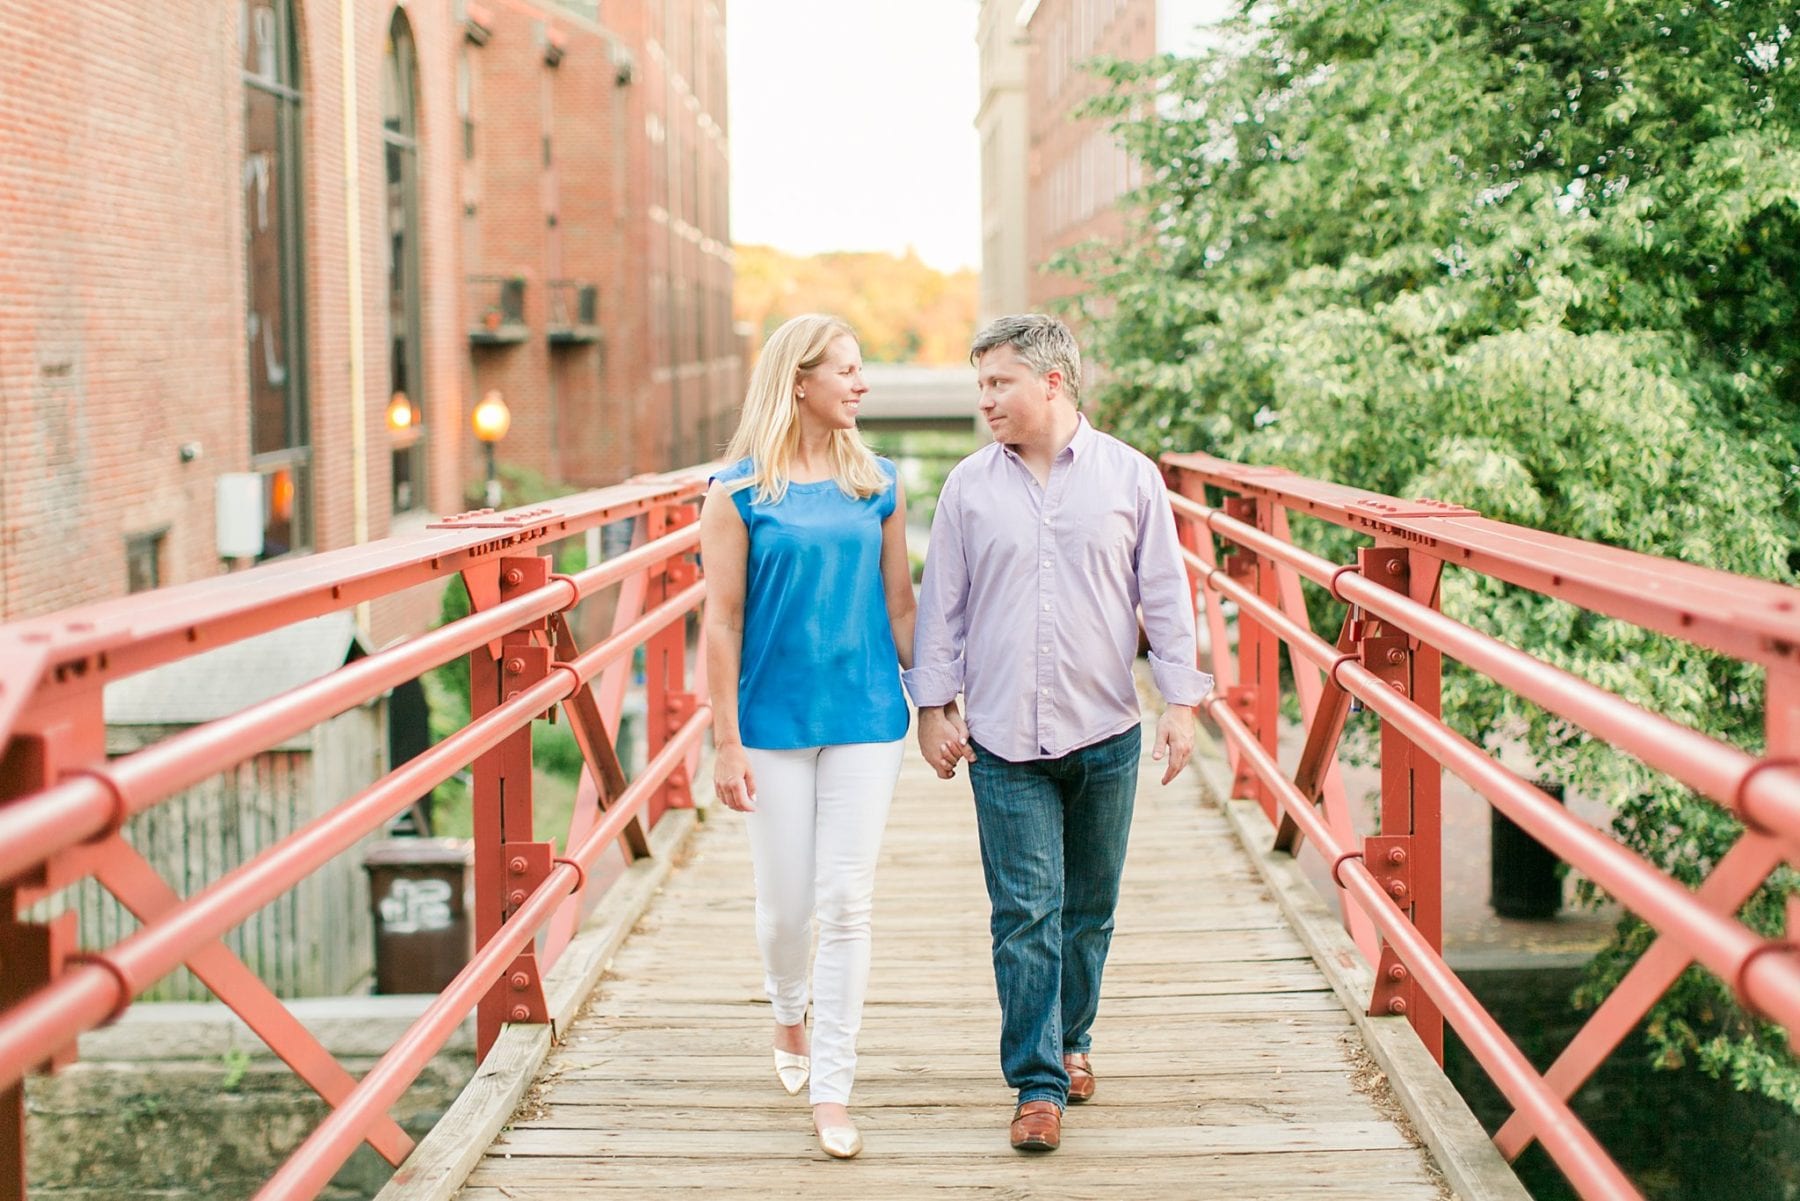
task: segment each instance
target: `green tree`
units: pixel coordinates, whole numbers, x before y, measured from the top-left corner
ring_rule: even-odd
[[[1575,0],[1555,5],[1497,0],[1279,0],[1253,6],[1204,59],[1102,64],[1114,87],[1098,106],[1146,167],[1140,240],[1120,248],[1086,247],[1064,263],[1090,282],[1079,303],[1109,375],[1100,401],[1107,421],[1147,450],[1198,448],[1397,495],[1440,497],[1503,520],[1735,572],[1789,582],[1800,531],[1795,462],[1800,436],[1800,149],[1800,66],[1788,48],[1793,7],[1750,0],[1693,0],[1681,5]],[[1760,671],[1518,589],[1451,571],[1443,589],[1447,612],[1648,708],[1755,752],[1762,746]],[[1716,807],[1482,679],[1454,670],[1446,679],[1446,715],[1466,734],[1490,744],[1522,737],[1547,771],[1616,805],[1616,836],[1689,885],[1700,880],[1742,829]],[[1694,970],[1661,1003],[1648,1029],[1661,1064],[1693,1063],[1800,1109],[1800,1075],[1778,1029],[1745,1016],[1719,982]],[[1647,942],[1642,925],[1628,918],[1592,971],[1586,999],[1604,993]],[[1749,924],[1773,934],[1796,875],[1786,868],[1743,911]],[[1352,539],[1334,528],[1302,529],[1316,550],[1347,560]]]

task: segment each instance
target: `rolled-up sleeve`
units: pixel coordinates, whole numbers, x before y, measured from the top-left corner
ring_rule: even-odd
[[[964,678],[964,654],[968,605],[969,576],[963,541],[962,514],[955,471],[942,488],[933,522],[924,570],[915,629],[912,669],[902,672],[902,681],[914,704],[922,708],[945,705],[961,694]]]
[[[1149,662],[1154,683],[1167,703],[1191,706],[1198,705],[1212,688],[1214,678],[1197,668],[1197,644],[1191,584],[1181,555],[1173,511],[1154,464],[1146,464],[1147,477],[1139,487],[1137,562],[1138,589],[1145,630],[1150,647]]]

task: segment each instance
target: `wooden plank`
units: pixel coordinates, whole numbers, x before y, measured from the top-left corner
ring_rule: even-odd
[[[591,1017],[567,1041],[572,1059],[586,1053],[727,1056],[737,1054],[763,1055],[762,1033],[734,1020],[729,1026],[696,1028],[663,1020],[599,1021]],[[1126,1073],[1132,1054],[1166,1057],[1170,1050],[1192,1048],[1194,1055],[1225,1060],[1246,1053],[1220,1037],[1226,1030],[1216,1015],[1175,1015],[1151,1025],[1140,1023],[1111,1023],[1104,1026],[1108,1073]],[[972,1049],[998,1035],[998,1010],[991,1015],[933,1020],[900,1012],[864,1025],[859,1042],[864,1059],[892,1052],[897,1059],[916,1057],[920,1039],[936,1031],[955,1036],[956,1045]],[[1255,1027],[1240,1021],[1230,1034],[1269,1052],[1301,1047],[1311,1054],[1341,1043],[1349,1023],[1327,1014],[1329,1023],[1294,1023],[1263,1020]],[[930,1058],[934,1064],[942,1061],[945,1052]]]
[[[1076,1114],[1065,1122],[1065,1147],[1083,1157],[1176,1158],[1293,1151],[1406,1149],[1412,1145],[1391,1122],[1268,1123],[1227,1128],[1209,1125],[1093,1127]],[[493,1153],[513,1157],[664,1157],[744,1159],[765,1154],[782,1158],[817,1153],[812,1132],[803,1125],[789,1122],[785,1129],[745,1130],[733,1125],[728,1129],[657,1128],[648,1139],[640,1126],[607,1129],[510,1127],[495,1141]],[[877,1141],[894,1155],[975,1156],[993,1153],[998,1123],[972,1129],[960,1115],[940,1129],[893,1128],[880,1112],[859,1120],[868,1141]]]
[[[1109,955],[1108,966],[1121,962],[1255,959],[1309,956],[1305,944],[1283,923],[1247,929],[1221,930],[1210,927],[1175,928],[1159,921],[1152,928],[1158,933],[1181,933],[1180,947],[1134,938],[1126,939]],[[888,967],[914,957],[936,964],[948,956],[971,954],[985,958],[991,945],[985,926],[977,933],[962,926],[960,937],[945,929],[877,920],[873,936],[883,951],[875,967]],[[641,922],[636,933],[654,937],[657,946],[717,951],[723,942],[738,947],[754,947],[754,933],[746,927],[745,914],[735,913],[703,922],[692,921],[676,924]],[[1138,933],[1152,927],[1146,922],[1137,922]]]
[[[1006,1150],[1000,1131],[995,1137],[999,1152],[976,1160],[878,1156],[874,1150],[854,1165],[802,1156],[758,1159],[756,1167],[779,1185],[759,1189],[745,1181],[744,1165],[715,1160],[635,1160],[628,1162],[535,1159],[483,1165],[462,1195],[466,1201],[585,1201],[589,1198],[655,1195],[741,1195],[748,1192],[778,1192],[782,1197],[839,1198],[847,1196],[962,1198],[1107,1197],[1167,1201],[1172,1197],[1274,1197],[1331,1201],[1390,1201],[1394,1196],[1427,1195],[1432,1183],[1413,1151],[1285,1152],[1182,1159],[1178,1182],[1171,1181],[1168,1166],[1153,1159],[1087,1161],[1061,1154],[1028,1160]]]
[[[1265,983],[1241,979],[1211,981],[1204,978],[1184,981],[1105,981],[1103,995],[1120,1000],[1231,996],[1259,1002],[1273,994],[1330,995],[1320,980],[1297,974],[1271,976]],[[919,1004],[945,1000],[948,981],[918,979],[894,984],[870,999],[870,1003]],[[608,996],[629,997],[651,1003],[655,997],[667,995],[678,981],[665,977],[631,981],[629,985],[608,991]],[[729,982],[708,982],[702,987],[696,984],[690,996],[713,999],[729,998],[749,991],[750,985],[735,991]]]
[[[1315,991],[1271,994],[1241,993],[1179,997],[1109,997],[1100,1016],[1156,1018],[1173,1013],[1259,1014],[1274,1015],[1296,1012],[1343,1012],[1338,998],[1324,988]],[[991,983],[985,991],[946,992],[924,1001],[876,997],[867,1002],[870,1013],[896,1007],[911,1011],[966,1012],[971,1005],[995,1003]],[[616,989],[610,980],[603,984],[599,1002],[609,1007],[624,1005],[636,1013],[659,1007],[651,1002],[657,995],[638,990]],[[759,992],[747,988],[740,994],[707,995],[697,992],[680,1002],[756,1008],[768,1004]]]
[[[1105,1005],[1095,1026],[1095,1063],[1104,1058],[1113,1074],[1124,1074],[1133,1056],[1154,1060],[1179,1047],[1194,1046],[1196,1055],[1211,1055],[1226,1064],[1232,1054],[1254,1055],[1253,1047],[1306,1047],[1310,1065],[1321,1048],[1338,1047],[1346,1060],[1360,1056],[1360,1041],[1350,1017],[1339,1008],[1272,1015],[1251,1013],[1144,1014],[1156,1020],[1134,1021],[1113,1014]],[[602,1054],[613,1048],[630,1048],[638,1040],[663,1035],[663,1053],[676,1056],[689,1046],[705,1054],[749,1054],[761,1057],[768,1032],[746,1024],[745,1017],[767,1018],[766,1007],[708,1007],[676,1010],[651,1019],[608,1018],[585,1010],[580,1023],[563,1041],[573,1056],[586,1047]],[[998,1008],[989,1016],[943,1010],[922,1016],[899,1010],[867,1017],[860,1042],[864,1058],[877,1054],[878,1048],[893,1046],[892,1057],[899,1063],[940,1064],[955,1055],[988,1056],[997,1044],[1000,1026]],[[931,1047],[922,1042],[936,1031],[946,1036],[943,1047]],[[997,1060],[988,1065],[998,1074]]]
[[[1216,1075],[1184,1074],[1130,1077],[1109,1072],[1103,1076],[1112,1095],[1106,1103],[1080,1109],[1081,1121],[1102,1126],[1144,1120],[1144,1110],[1170,1108],[1201,1122],[1223,1124],[1265,1121],[1278,1112],[1329,1118],[1365,1118],[1374,1113],[1366,1095],[1356,1092],[1341,1069],[1334,1066],[1280,1073],[1271,1078],[1244,1070]],[[794,1121],[792,1106],[767,1107],[767,1085],[739,1080],[696,1089],[680,1078],[588,1080],[564,1077],[557,1081],[556,1107],[545,1117],[519,1120],[515,1126],[561,1126],[581,1107],[629,1104],[635,1121],[649,1121],[654,1110],[685,1114],[685,1124],[706,1120],[705,1111],[731,1110],[731,1119],[747,1129]],[[934,1078],[913,1089],[881,1089],[858,1100],[858,1113],[874,1109],[967,1122],[967,1106],[1005,1107],[1007,1089],[997,1075],[978,1080]]]
[[[646,1068],[647,1056],[637,1052],[614,1052],[583,1047],[557,1055],[560,1080],[645,1079],[645,1072],[673,1075],[689,1082],[730,1081],[763,1078],[766,1053],[662,1055]],[[1182,1046],[1179,1055],[1165,1054],[1107,1056],[1104,1062],[1096,1062],[1096,1072],[1104,1070],[1106,1079],[1204,1074],[1243,1075],[1248,1067],[1274,1074],[1288,1068],[1302,1070],[1322,1059],[1349,1074],[1351,1063],[1338,1047],[1265,1050],[1245,1047],[1235,1056],[1221,1054],[1208,1058],[1190,1046]],[[872,1096],[884,1094],[898,1083],[947,1077],[959,1080],[1000,1080],[996,1046],[991,1040],[988,1046],[926,1061],[916,1055],[858,1055],[857,1084]]]

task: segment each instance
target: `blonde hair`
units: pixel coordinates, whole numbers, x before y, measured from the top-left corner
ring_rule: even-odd
[[[821,365],[832,342],[841,336],[856,337],[854,330],[843,320],[824,314],[805,314],[789,319],[770,336],[751,375],[739,424],[726,453],[731,460],[750,458],[752,471],[737,487],[756,487],[755,502],[765,504],[778,503],[785,495],[801,437],[796,388],[802,375]],[[831,430],[827,453],[834,480],[845,494],[860,499],[878,494],[888,486],[887,478],[856,429]]]

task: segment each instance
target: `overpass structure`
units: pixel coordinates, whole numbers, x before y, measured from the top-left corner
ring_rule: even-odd
[[[865,365],[865,379],[870,389],[858,417],[858,424],[872,435],[913,432],[971,433],[985,437],[985,427],[977,409],[976,375],[972,367],[925,367],[916,365],[871,363]]]
[[[68,1063],[78,1040],[180,965],[192,971],[321,1097],[330,1109],[257,1196],[315,1198],[363,1143],[398,1168],[383,1197],[554,1198],[643,1191],[980,1196],[1173,1195],[1520,1198],[1508,1161],[1538,1142],[1583,1198],[1636,1198],[1639,1189],[1571,1109],[1569,1098],[1680,976],[1694,965],[1724,981],[1747,1012],[1800,1032],[1800,911],[1779,935],[1747,926],[1738,910],[1780,868],[1800,863],[1800,590],[1544,534],[1435,501],[1394,498],[1201,455],[1166,455],[1164,467],[1218,687],[1203,709],[1223,742],[1216,788],[1146,786],[1096,1055],[1103,1094],[1070,1118],[1066,1146],[1046,1163],[1020,1164],[1002,1142],[1007,1100],[991,1050],[996,1033],[966,798],[908,768],[886,852],[860,1108],[870,1148],[855,1164],[826,1163],[812,1150],[808,1115],[767,1081],[741,839],[693,807],[709,713],[703,663],[686,630],[706,591],[695,549],[706,465],[516,510],[460,513],[418,533],[0,627],[0,1200],[29,1191],[26,1076]],[[332,1058],[223,937],[472,763],[475,956],[360,1079]],[[1546,1072],[1537,1071],[1442,957],[1442,772],[1451,772],[1655,930],[1655,941]],[[428,750],[180,893],[137,841],[143,817],[202,782],[455,658],[468,663],[471,718]],[[1571,812],[1440,720],[1441,661],[1446,655],[1738,818],[1744,833],[1692,889]],[[1763,682],[1766,743],[1754,752],[1727,745],[1503,643],[1439,610],[1439,583],[1449,570],[1480,575],[1755,666]],[[115,759],[106,755],[103,698],[109,683],[234,641],[455,577],[469,591],[471,615]],[[416,1143],[388,1111],[470,1013],[483,1059],[474,1080],[432,1133]],[[534,831],[532,726],[553,713],[570,724],[587,769],[568,830],[557,843]],[[1439,1071],[1446,1021],[1515,1110],[1489,1139]],[[1352,705],[1379,719],[1379,825],[1346,797],[1337,752]],[[58,898],[82,881],[106,889],[139,921],[129,934],[86,941]],[[561,541],[630,517],[638,542],[615,559],[562,575],[545,552]],[[633,659],[645,674],[647,763],[629,779],[615,748]],[[1293,543],[1290,517],[1329,522],[1358,535],[1352,561],[1330,562]],[[584,648],[569,612],[610,593],[613,632]],[[1298,758],[1279,755],[1280,706],[1291,687],[1306,731]],[[1339,927],[1297,869],[1316,855],[1346,919]],[[1308,614],[1308,588],[1337,601],[1342,623],[1322,637]],[[614,853],[631,862],[616,884],[595,869]]]

